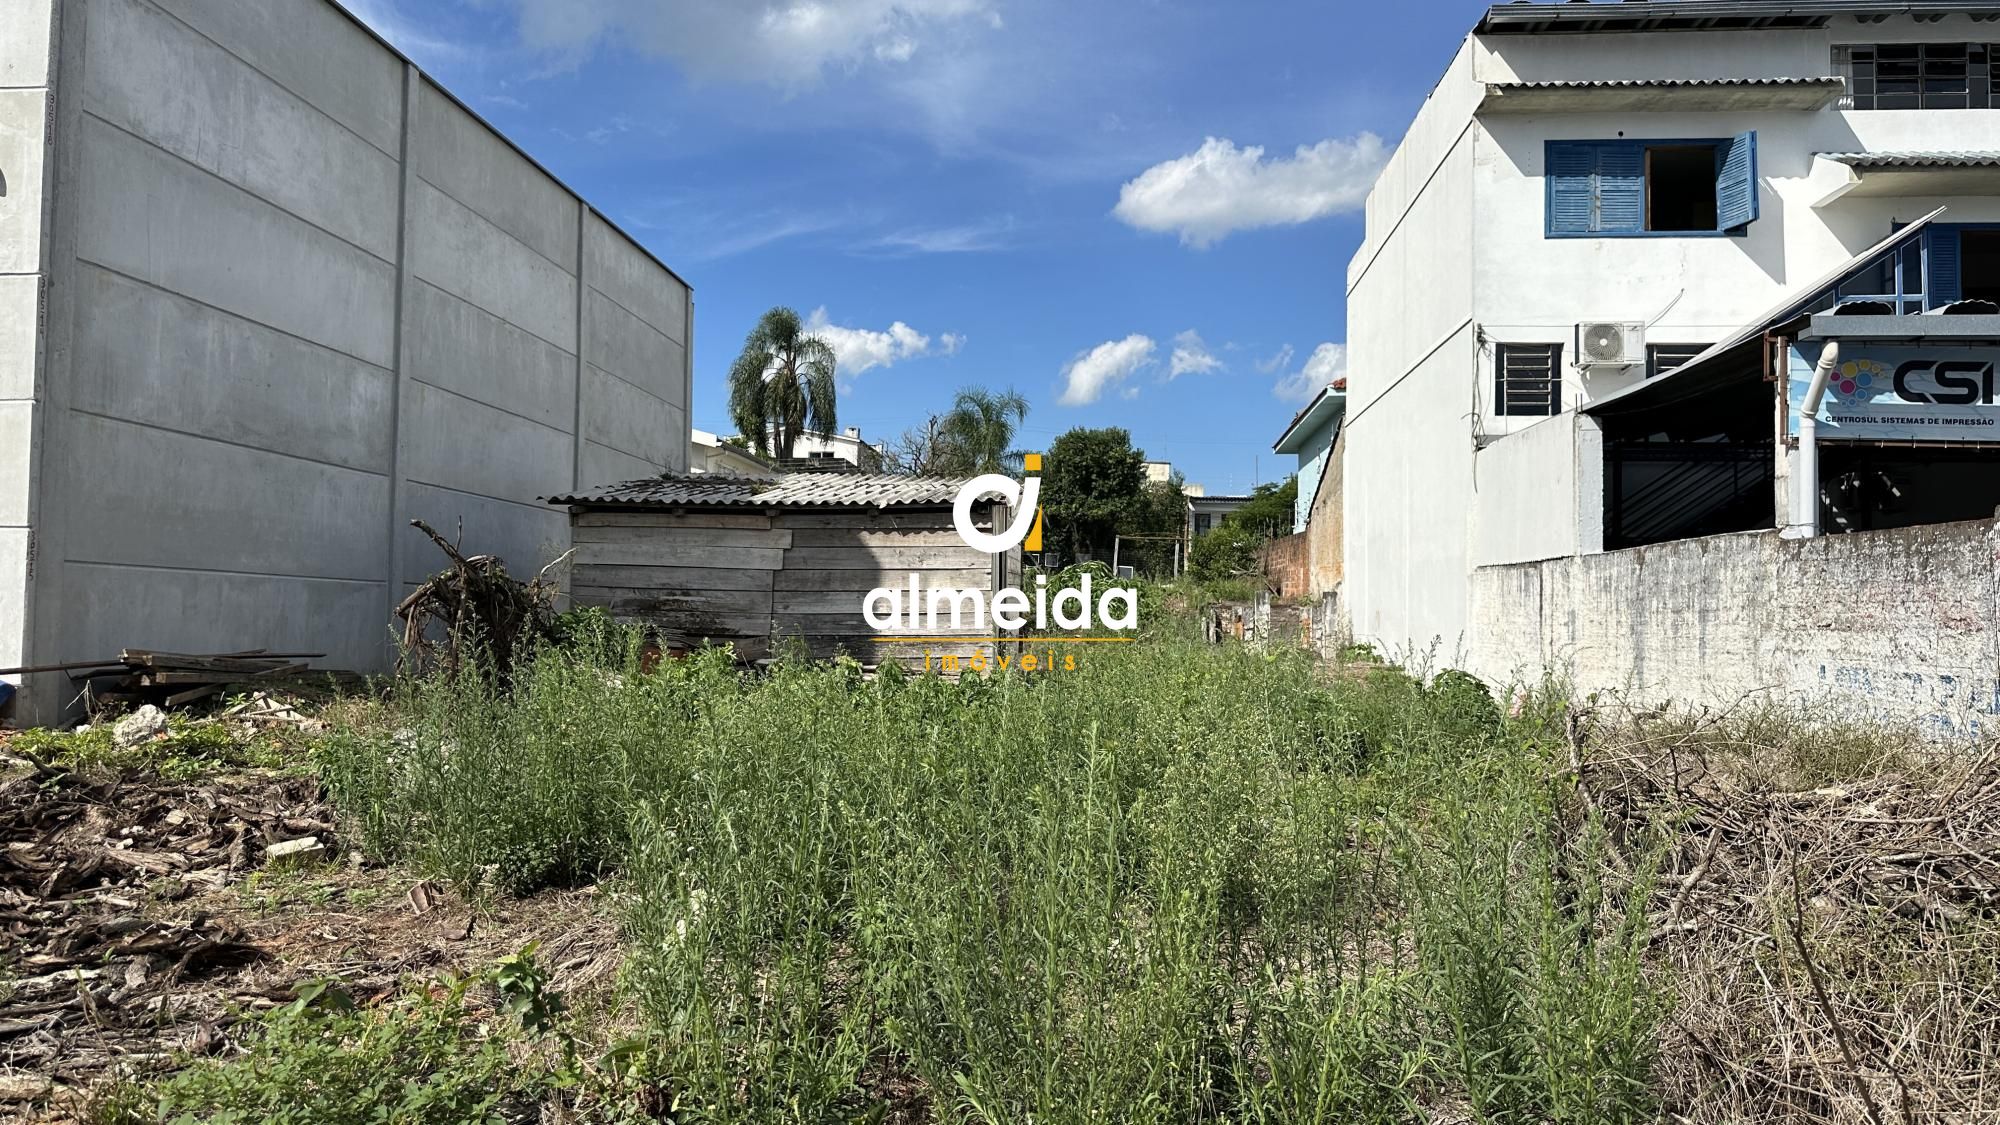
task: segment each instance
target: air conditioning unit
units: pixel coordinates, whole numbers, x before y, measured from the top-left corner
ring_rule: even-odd
[[[1585,368],[1625,367],[1645,364],[1646,357],[1646,325],[1642,322],[1586,322],[1578,325],[1578,366]]]

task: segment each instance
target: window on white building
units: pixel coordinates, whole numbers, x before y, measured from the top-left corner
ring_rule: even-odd
[[[1989,108],[2000,103],[1995,94],[1996,77],[1990,62],[1996,48],[1984,43],[1854,44],[1834,48],[1836,65],[1847,76],[1849,104],[1857,110]]]
[[[1546,232],[1548,237],[1627,237],[1738,234],[1759,217],[1755,132],[1731,138],[1696,140],[1627,140],[1549,141],[1545,146]]]
[[[1504,416],[1551,416],[1560,412],[1562,347],[1558,344],[1503,344],[1496,347],[1496,376],[1495,413]]]
[[[1650,378],[1669,373],[1706,350],[1709,345],[1701,344],[1649,344],[1647,348],[1646,376]]]

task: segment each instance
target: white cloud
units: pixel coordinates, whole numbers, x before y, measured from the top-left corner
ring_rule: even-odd
[[[1291,344],[1285,344],[1275,353],[1267,359],[1255,362],[1259,373],[1270,374],[1283,369],[1288,366],[1295,352]]]
[[[699,78],[759,82],[792,89],[810,84],[831,66],[855,68],[871,60],[886,67],[907,64],[918,52],[927,33],[976,23],[998,28],[989,0],[517,0],[522,38],[531,47],[582,56],[602,40],[614,39],[648,53],[671,58]]]
[[[1076,357],[1062,370],[1066,385],[1058,401],[1065,405],[1085,405],[1096,401],[1106,390],[1124,381],[1141,369],[1153,363],[1157,344],[1150,337],[1135,333],[1121,340],[1108,341]],[[1126,397],[1132,397],[1134,390],[1127,388]]]
[[[1015,227],[1015,219],[1010,215],[966,225],[932,228],[907,228],[877,237],[860,247],[861,251],[890,255],[966,253],[983,252],[1004,249]]]
[[[1221,370],[1224,366],[1221,360],[1213,354],[1195,330],[1191,329],[1177,334],[1174,339],[1174,348],[1170,358],[1168,376],[1169,380],[1188,373],[1202,374]]]
[[[1344,378],[1346,371],[1345,345],[1327,342],[1319,345],[1298,371],[1287,374],[1278,380],[1273,389],[1274,395],[1282,400],[1301,404],[1309,401],[1337,379]]]
[[[1205,248],[1234,232],[1264,227],[1294,225],[1359,208],[1388,156],[1383,139],[1365,132],[1349,140],[1330,139],[1313,146],[1299,146],[1292,157],[1266,160],[1262,146],[1239,148],[1230,140],[1210,137],[1193,153],[1153,166],[1122,186],[1114,216],[1141,230],[1178,233],[1183,244]]]
[[[832,325],[824,306],[814,310],[805,323],[806,330],[826,341],[836,352],[839,376],[851,378],[875,367],[888,367],[899,361],[932,354],[932,339],[898,319],[885,330],[862,329]],[[962,335],[948,333],[940,337],[940,354],[954,354],[963,343]]]
[[[406,54],[411,55],[421,64],[463,59],[471,53],[466,46],[445,35],[434,33],[403,11],[397,0],[351,0],[344,5],[350,13]]]

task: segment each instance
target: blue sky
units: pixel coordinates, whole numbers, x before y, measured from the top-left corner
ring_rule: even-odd
[[[725,373],[756,317],[780,303],[813,317],[842,355],[840,421],[887,440],[946,406],[959,386],[1016,387],[1032,403],[1022,446],[1037,449],[1070,426],[1124,425],[1139,446],[1215,492],[1237,492],[1289,470],[1268,448],[1300,402],[1344,367],[1343,283],[1367,186],[1483,5],[1469,0],[1415,0],[1401,4],[1148,0],[351,0],[350,7],[689,280],[696,300],[694,425],[728,433]]]

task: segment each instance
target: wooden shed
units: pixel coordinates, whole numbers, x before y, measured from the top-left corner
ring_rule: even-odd
[[[990,593],[1021,581],[1021,553],[987,554],[964,543],[953,527],[952,508],[962,480],[849,472],[793,472],[758,478],[712,475],[655,477],[548,499],[570,511],[574,552],[571,587],[574,604],[604,606],[619,621],[643,625],[666,647],[693,647],[705,642],[732,644],[746,661],[770,657],[785,639],[798,638],[815,657],[845,653],[870,665],[892,658],[915,664],[949,653],[965,656],[999,635],[989,619],[956,627],[904,620],[898,628],[875,630],[864,617],[863,604],[870,591],[891,586],[907,601],[913,575],[925,593],[938,587]],[[988,531],[1011,514],[996,497],[974,504],[974,522]],[[886,640],[921,635],[937,637],[930,644]]]

